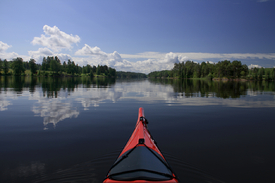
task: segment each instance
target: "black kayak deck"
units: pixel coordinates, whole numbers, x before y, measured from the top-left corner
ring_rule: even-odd
[[[136,147],[126,152],[121,156],[117,160],[114,164],[109,173],[109,178],[116,180],[122,181],[139,180],[143,180],[160,181],[169,180],[173,178],[173,174],[169,166],[163,158],[158,154],[152,150],[145,146],[136,146]]]

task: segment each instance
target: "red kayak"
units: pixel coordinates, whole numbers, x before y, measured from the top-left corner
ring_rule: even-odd
[[[142,183],[178,183],[178,180],[158,148],[147,128],[148,122],[145,117],[143,108],[139,108],[138,118],[135,129],[126,145],[116,161],[111,168],[106,178],[103,183],[123,183],[127,182]]]

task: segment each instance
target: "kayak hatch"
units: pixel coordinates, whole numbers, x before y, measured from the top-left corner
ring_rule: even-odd
[[[135,129],[132,135],[124,148],[116,161],[111,168],[107,176],[104,181],[104,183],[134,182],[143,182],[154,183],[152,182],[161,183],[178,183],[178,180],[163,156],[158,148],[151,135],[147,128],[148,122],[145,117],[143,108],[139,108],[139,113],[138,118]]]

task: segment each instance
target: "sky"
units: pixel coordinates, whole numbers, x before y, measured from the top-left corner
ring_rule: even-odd
[[[32,57],[38,63],[42,63],[43,57],[52,56],[58,56],[62,62],[70,59],[80,66],[87,65],[106,65],[120,71],[127,71],[147,73],[154,71],[172,69],[175,63],[191,60],[198,63],[205,62],[215,63],[225,60],[238,60],[250,67],[275,67],[275,0],[81,0],[77,1],[69,0],[0,0],[0,58],[10,60],[19,56],[25,61],[29,61]]]

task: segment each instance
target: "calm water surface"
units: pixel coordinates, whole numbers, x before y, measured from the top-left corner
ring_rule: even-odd
[[[0,77],[0,182],[102,182],[109,169],[125,145],[133,131],[137,118],[139,107],[143,107],[149,123],[149,128],[163,154],[179,178],[183,182],[275,182],[275,148],[274,144],[275,134],[275,82],[217,82],[193,80],[101,80],[86,78],[62,78]]]

